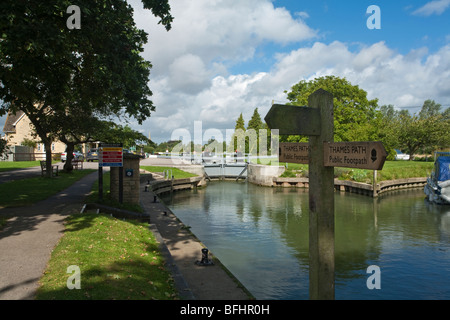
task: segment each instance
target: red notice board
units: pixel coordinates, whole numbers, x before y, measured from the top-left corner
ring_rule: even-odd
[[[99,167],[123,167],[123,145],[121,144],[100,144],[99,151]]]

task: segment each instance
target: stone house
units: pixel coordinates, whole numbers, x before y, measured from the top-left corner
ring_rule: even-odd
[[[33,136],[33,126],[28,118],[23,111],[18,111],[14,114],[12,113],[8,113],[3,130],[5,137],[4,137],[7,142],[7,145],[11,147],[16,146],[20,146],[26,138],[27,139],[36,142],[36,146],[34,149],[34,159],[30,158],[30,160],[37,160],[41,160],[45,159],[45,148],[43,143],[39,143],[39,138]],[[52,145],[52,153],[61,153],[65,151],[66,145],[60,141],[55,141]]]

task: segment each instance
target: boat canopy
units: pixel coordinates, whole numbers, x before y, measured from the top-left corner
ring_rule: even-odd
[[[436,159],[435,166],[435,171],[436,169],[435,176],[437,180],[438,181],[443,181],[450,180],[450,156],[441,156]]]

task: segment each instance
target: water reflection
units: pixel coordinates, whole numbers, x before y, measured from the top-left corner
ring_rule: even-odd
[[[335,193],[335,221],[336,299],[450,299],[450,207],[431,205],[425,201],[421,190],[391,193],[378,199],[347,193]],[[206,189],[176,193],[173,198],[163,199],[166,203],[185,224],[191,226],[192,231],[258,299],[308,299],[308,213],[308,192],[302,189],[267,188],[245,183],[225,182],[212,182]],[[369,274],[365,273],[369,265],[378,265],[381,270],[381,290],[369,290],[365,284]]]

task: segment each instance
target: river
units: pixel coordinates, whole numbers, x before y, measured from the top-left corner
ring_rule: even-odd
[[[376,199],[360,195],[339,192],[335,192],[335,299],[411,299],[415,300],[450,299],[450,206],[433,205],[424,200],[423,190],[393,191]],[[172,197],[166,196],[161,199],[176,215],[202,242],[239,280],[258,300],[295,300],[309,299],[308,222],[308,190],[300,189],[260,187],[249,183],[225,182],[210,182],[207,187],[196,190],[177,192]],[[368,272],[368,266],[379,266],[378,289],[369,289],[366,282],[372,274]]]

